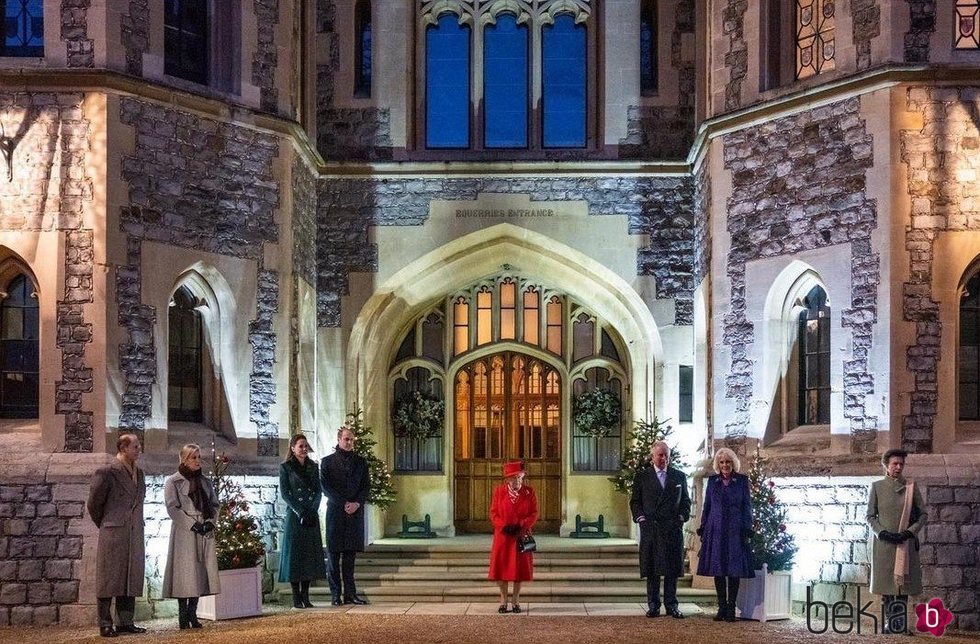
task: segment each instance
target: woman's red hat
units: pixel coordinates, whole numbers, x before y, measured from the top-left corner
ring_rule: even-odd
[[[503,468],[503,477],[506,478],[525,472],[524,466],[522,461],[508,461]]]

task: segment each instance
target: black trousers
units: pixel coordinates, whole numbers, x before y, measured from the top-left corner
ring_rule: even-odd
[[[340,551],[338,552],[330,551],[330,586],[333,595],[343,595],[344,598],[350,598],[356,595],[356,587],[354,579],[354,571],[356,555],[356,551]]]
[[[908,595],[883,595],[882,597],[884,620],[882,627],[882,633],[901,634],[909,631],[909,627],[907,615],[908,603]]]
[[[133,624],[135,612],[135,596],[115,596],[117,626],[128,626]],[[100,627],[110,627],[114,624],[111,615],[111,609],[112,597],[98,597],[97,602],[98,614]]]
[[[678,608],[677,589],[677,578],[672,576],[664,576],[663,581],[664,590],[663,593],[663,602],[665,609],[669,610]],[[659,610],[661,600],[660,591],[660,576],[647,576],[647,592],[648,608],[652,610]]]

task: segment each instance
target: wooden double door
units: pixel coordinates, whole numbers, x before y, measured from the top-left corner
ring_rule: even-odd
[[[512,460],[523,460],[527,474],[524,482],[535,490],[538,502],[539,518],[535,531],[541,533],[557,533],[560,525],[561,495],[562,381],[560,372],[546,361],[517,352],[505,351],[469,362],[458,371],[454,383],[455,526],[459,533],[492,533],[489,511],[493,489],[502,482],[503,463]]]

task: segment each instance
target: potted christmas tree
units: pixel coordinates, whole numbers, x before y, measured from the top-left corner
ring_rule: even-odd
[[[754,579],[743,580],[736,604],[741,618],[763,621],[791,618],[791,567],[797,547],[792,536],[786,530],[786,508],[779,500],[776,493],[776,483],[765,474],[765,461],[757,452],[748,474],[753,510],[753,534],[751,542],[752,552],[756,570]]]
[[[251,514],[248,502],[241,487],[227,476],[230,459],[223,454],[213,459],[212,479],[219,502],[215,534],[221,592],[217,595],[201,597],[198,610],[198,616],[212,620],[227,619],[259,615],[262,611],[262,563],[265,552],[258,530],[258,520]]]

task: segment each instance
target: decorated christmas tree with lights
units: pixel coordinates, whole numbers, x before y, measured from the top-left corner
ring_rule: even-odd
[[[765,461],[757,451],[748,474],[753,512],[753,535],[751,545],[755,568],[759,569],[766,563],[769,572],[791,569],[794,556],[798,549],[792,535],[786,531],[786,507],[777,499],[775,482],[765,474]]]
[[[626,441],[626,446],[622,455],[619,474],[609,479],[614,485],[617,491],[630,495],[632,491],[633,482],[636,475],[639,471],[651,465],[651,446],[658,441],[663,441],[669,443],[668,439],[672,432],[672,428],[667,423],[654,417],[652,421],[639,420],[635,422],[634,427]],[[671,449],[668,463],[669,467],[679,468],[684,466],[677,450]]]
[[[347,415],[344,427],[353,432],[355,439],[354,451],[367,460],[369,468],[370,488],[368,503],[385,510],[395,502],[396,492],[393,486],[390,472],[385,462],[375,455],[374,448],[376,444],[371,428],[365,425],[362,417],[363,411],[356,407],[355,410]]]
[[[259,534],[257,519],[250,513],[250,508],[241,486],[231,480],[227,473],[230,462],[229,458],[223,454],[213,458],[212,481],[220,504],[215,522],[216,550],[219,570],[250,568],[258,565],[266,552]]]

